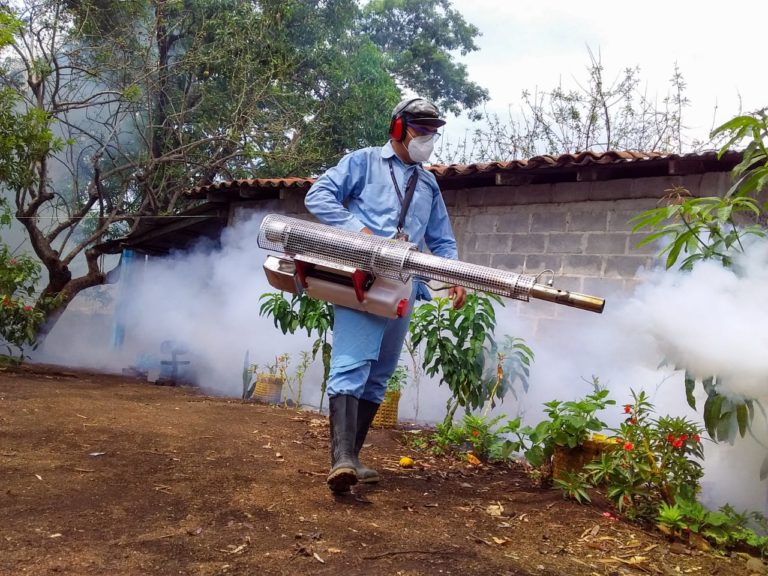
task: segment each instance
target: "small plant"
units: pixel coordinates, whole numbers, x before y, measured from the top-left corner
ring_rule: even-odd
[[[242,393],[242,399],[247,400],[252,397],[255,387],[255,382],[253,379],[253,370],[254,366],[250,363],[248,350],[246,350],[242,374],[242,384],[243,388]]]
[[[574,448],[583,444],[593,432],[599,432],[605,428],[606,424],[596,416],[597,412],[610,405],[614,405],[615,401],[608,398],[609,390],[599,389],[581,400],[565,402],[554,400],[544,403],[545,411],[548,419],[541,422],[532,428],[526,427],[521,430],[522,434],[528,437],[530,445],[525,452],[526,459],[536,468],[550,463],[556,447]]]
[[[617,449],[603,453],[600,459],[586,466],[586,475],[594,485],[605,485],[607,494],[616,504],[618,508],[632,517],[650,519],[655,517],[662,502],[672,506],[680,499],[695,500],[703,472],[700,462],[703,458],[703,449],[701,441],[701,428],[684,418],[665,416],[655,419],[651,417],[653,407],[644,392],[633,393],[633,403],[624,405],[623,409],[626,419],[614,432],[620,441]]]
[[[301,400],[304,378],[308,367],[312,361],[312,357],[310,353],[305,351],[300,351],[300,360],[293,373],[286,378],[285,383],[287,387],[287,392],[285,398],[285,405],[288,405],[289,399],[297,407],[301,407]]]
[[[261,304],[259,312],[260,316],[272,317],[275,327],[279,328],[284,334],[289,333],[293,334],[299,329],[307,330],[307,337],[317,336],[312,346],[312,358],[315,358],[320,351],[323,364],[323,378],[321,384],[321,393],[320,408],[322,412],[322,404],[330,372],[332,345],[328,338],[329,334],[332,330],[334,321],[333,306],[326,302],[308,297],[306,294],[293,295],[289,301],[282,292],[264,293],[260,298]]]
[[[569,471],[564,473],[560,478],[553,479],[554,486],[562,490],[565,496],[570,499],[575,500],[580,503],[591,502],[588,490],[591,486],[584,476],[578,473]]]
[[[519,380],[524,392],[528,391],[531,364],[535,355],[522,338],[505,335],[501,345],[497,346],[493,344],[490,353],[490,358],[495,358],[495,362],[486,358],[486,363],[491,373],[483,378],[489,390],[483,415],[487,416],[489,412],[495,405],[495,398],[503,399],[507,392],[511,392],[515,399],[520,399],[514,387],[514,383]]]
[[[661,503],[656,520],[661,530],[674,537],[691,540],[691,535],[698,535],[718,547],[727,549],[738,548],[747,548],[764,556],[768,552],[768,536],[760,535],[749,526],[750,521],[760,524],[760,520],[766,520],[760,513],[739,514],[729,505],[722,506],[719,511],[709,511],[699,502],[682,498],[673,504]]]
[[[481,292],[468,293],[464,306],[456,311],[448,298],[436,298],[432,301],[422,304],[415,309],[410,327],[411,346],[410,353],[423,343],[424,347],[422,367],[427,375],[432,376],[439,374],[441,384],[446,384],[451,392],[447,407],[444,423],[450,425],[457,409],[461,407],[470,412],[503,397],[516,379],[520,379],[527,390],[528,370],[533,354],[520,338],[507,337],[502,347],[497,346],[493,336],[496,323],[494,304],[505,305],[498,296]]]
[[[387,382],[387,391],[394,392],[401,392],[407,383],[408,375],[408,368],[404,365],[398,365],[390,377]]]
[[[509,459],[513,453],[520,450],[523,441],[519,435],[517,440],[508,439],[508,433],[518,431],[520,427],[520,420],[510,421],[500,426],[496,425],[507,416],[501,415],[489,419],[485,416],[466,414],[460,423],[449,426],[444,423],[438,424],[433,439],[438,454],[454,453],[463,454],[472,454],[479,460],[484,462],[503,461]]]

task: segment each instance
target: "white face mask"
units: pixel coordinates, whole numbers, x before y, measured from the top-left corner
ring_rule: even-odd
[[[427,162],[433,153],[434,145],[434,135],[427,135],[425,136],[418,136],[411,139],[407,146],[407,150],[411,160],[415,162]]]

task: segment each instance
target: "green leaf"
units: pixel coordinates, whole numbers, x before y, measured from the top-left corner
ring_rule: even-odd
[[[739,431],[740,435],[744,437],[750,424],[750,420],[747,405],[742,403],[737,406],[736,413]]]
[[[685,386],[687,403],[692,409],[696,410],[696,399],[695,401],[694,393],[696,382],[695,378],[688,372],[686,370],[685,377]]]

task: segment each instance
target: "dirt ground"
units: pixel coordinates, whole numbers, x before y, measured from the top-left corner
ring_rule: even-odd
[[[327,419],[318,413],[205,396],[195,389],[158,386],[122,377],[86,373],[48,366],[28,366],[20,371],[0,372],[0,574],[133,575],[451,575],[597,575],[686,574],[740,576],[750,573],[744,555],[720,557],[692,550],[622,520],[605,516],[609,505],[583,506],[565,501],[557,491],[535,487],[519,466],[477,467],[450,459],[435,459],[406,448],[399,430],[372,430],[363,459],[383,473],[379,486],[357,487],[351,496],[334,498],[325,486],[329,448]],[[398,459],[407,454],[416,460],[414,469],[400,468]]]

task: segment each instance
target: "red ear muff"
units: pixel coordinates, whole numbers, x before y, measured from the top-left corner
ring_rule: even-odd
[[[403,116],[399,116],[391,120],[390,129],[390,135],[395,141],[402,142],[405,138],[407,130],[407,124],[405,119]]]

